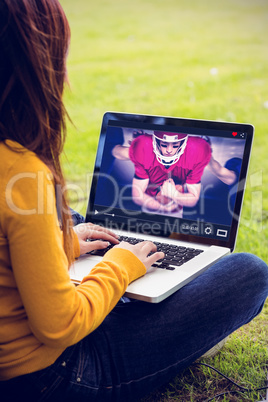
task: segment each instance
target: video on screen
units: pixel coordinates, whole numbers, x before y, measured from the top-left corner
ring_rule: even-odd
[[[245,139],[223,137],[219,136],[205,136],[165,131],[135,129],[109,126],[107,130],[99,176],[96,191],[95,205],[100,205],[111,211],[118,208],[131,217],[142,213],[194,220],[201,219],[206,222],[225,225],[231,225],[245,144]]]

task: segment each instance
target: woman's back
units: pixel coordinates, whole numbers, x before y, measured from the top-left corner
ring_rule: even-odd
[[[52,363],[60,354],[64,348],[53,349],[46,346],[34,336],[24,305],[27,301],[21,297],[27,298],[27,294],[31,293],[31,285],[35,283],[35,270],[44,269],[41,263],[43,258],[42,253],[46,252],[46,244],[42,244],[41,227],[36,226],[36,230],[33,234],[26,226],[29,226],[34,210],[39,213],[44,212],[44,200],[42,190],[39,183],[40,194],[38,200],[38,181],[44,182],[44,177],[49,174],[49,170],[35,154],[22,147],[17,143],[9,140],[0,144],[0,278],[0,338],[1,342],[0,365],[0,380],[16,376],[35,369],[38,361],[40,369]],[[27,262],[25,256],[32,260],[34,254],[36,258],[36,264],[26,266]],[[32,308],[38,308],[37,302],[40,291],[40,286],[36,291],[37,298],[33,302]],[[40,248],[33,248],[33,240],[39,237]],[[49,267],[45,267],[43,282],[49,273]],[[22,251],[20,256],[14,253],[15,248]],[[25,236],[27,231],[29,235],[29,240]],[[19,279],[23,275],[23,280]]]

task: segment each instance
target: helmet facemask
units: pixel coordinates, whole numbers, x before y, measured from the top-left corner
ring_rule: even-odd
[[[183,134],[167,133],[159,132],[155,132],[153,135],[153,150],[159,163],[160,163],[166,167],[171,167],[174,163],[178,162],[186,147],[188,136],[189,135]],[[180,142],[180,145],[173,156],[164,156],[161,152],[160,142],[172,143],[176,143]]]

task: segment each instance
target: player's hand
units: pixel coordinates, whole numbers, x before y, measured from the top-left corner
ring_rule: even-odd
[[[164,258],[165,254],[162,252],[157,252],[157,248],[155,244],[152,242],[148,241],[144,241],[133,245],[131,244],[126,242],[122,242],[118,245],[117,245],[113,248],[120,248],[128,250],[132,252],[145,266],[147,272],[151,265],[153,264],[158,260]],[[152,253],[154,254],[149,254]]]
[[[80,248],[80,253],[83,254],[90,252],[94,250],[103,249],[109,246],[110,243],[115,244],[119,244],[118,236],[110,230],[100,226],[89,223],[82,223],[73,227],[73,229],[78,237]]]
[[[168,197],[172,199],[174,198],[174,195],[177,191],[175,184],[173,180],[174,179],[169,179],[165,181],[161,187],[161,194],[164,196]]]

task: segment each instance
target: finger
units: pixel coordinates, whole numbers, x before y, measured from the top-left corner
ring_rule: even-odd
[[[97,225],[90,224],[89,226],[89,230],[99,231],[100,232],[104,232],[116,238],[120,237],[117,234],[110,230],[104,227]]]
[[[103,232],[108,233],[113,236],[117,236],[117,234],[113,232],[112,231],[112,230],[105,228],[102,226],[97,225],[93,225],[89,228],[92,230],[92,229],[97,231],[99,232]]]
[[[99,240],[95,240],[87,243],[85,244],[88,244],[87,251],[88,252],[96,250],[104,249],[108,247],[110,244],[110,243],[105,241]]]
[[[156,251],[157,249],[157,247],[153,242],[149,241],[144,241],[139,243],[135,246],[138,246],[142,248],[143,250],[144,251],[148,253],[146,254],[148,254],[153,251]]]
[[[108,241],[114,244],[118,244],[119,242],[118,238],[113,236],[111,234],[104,231],[103,231],[94,230],[89,232],[88,237],[91,239],[99,239],[103,240]]]
[[[118,237],[118,235],[109,229],[105,228],[106,227],[101,226],[88,222],[87,223],[83,223],[75,226],[76,229],[80,229],[80,232],[96,231],[102,231],[114,236],[114,237]]]
[[[164,258],[165,256],[166,255],[162,252],[157,252],[147,257],[147,262],[151,265],[155,263],[155,262]]]

